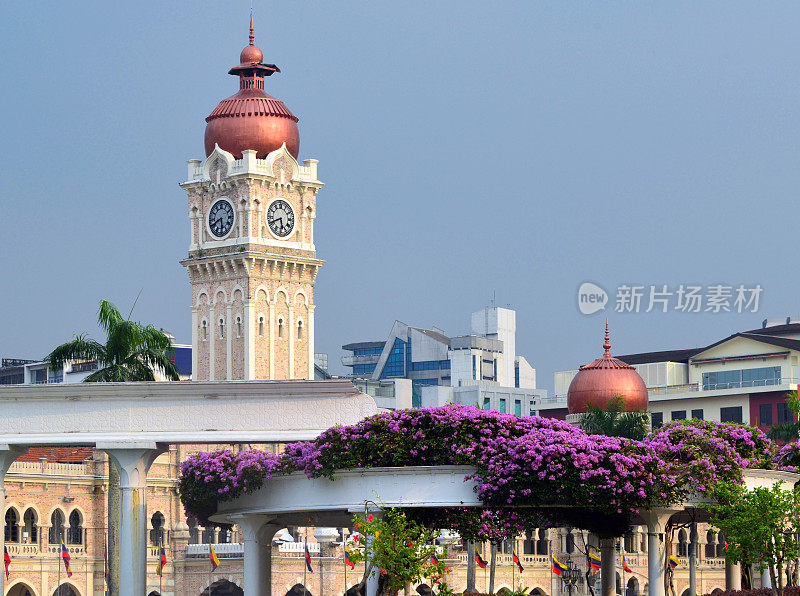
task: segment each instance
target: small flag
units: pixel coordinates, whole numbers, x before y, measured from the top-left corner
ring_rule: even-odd
[[[104,560],[104,580],[107,585],[108,581],[108,566],[107,549],[107,545],[104,545],[104,554],[103,552]]]
[[[213,544],[209,544],[210,552],[211,571],[213,572],[220,564],[219,559],[213,547]]]
[[[587,563],[589,568],[593,570],[597,570],[601,568],[601,557],[597,554],[593,552],[590,552],[587,558]]]
[[[71,558],[66,546],[62,540],[61,545],[61,554],[67,574],[67,577],[71,577],[72,573],[70,569],[70,562]]]
[[[680,563],[679,559],[676,556],[672,555],[669,558],[669,563],[671,568],[676,568]]]
[[[4,558],[5,572],[6,580],[10,579],[9,578],[9,568],[11,561],[11,559],[7,549],[8,548],[4,546]]]
[[[559,575],[568,568],[559,562],[554,555],[551,555],[552,563],[552,572],[557,575]]]
[[[625,556],[623,553],[622,562],[623,570],[627,573],[632,573],[632,571],[629,567],[626,560]]]
[[[521,573],[525,570],[524,569],[514,549],[512,547],[512,559],[518,568],[520,573]]]
[[[436,565],[439,563],[438,558],[434,555],[436,554],[432,554],[430,558],[430,562],[431,564]]]
[[[313,570],[311,564],[311,556],[306,543],[305,548],[305,561],[306,567],[309,572],[313,573]]]
[[[355,568],[355,563],[352,562],[349,556],[349,552],[345,547],[344,552],[344,559],[345,565],[350,566],[351,570]]]
[[[159,542],[159,548],[158,552],[159,556],[159,560],[156,571],[158,576],[161,577],[163,572],[163,569],[166,564],[167,560],[164,548],[162,542]]]
[[[484,567],[485,569],[487,565],[487,561],[483,560],[480,554],[481,553],[476,552],[475,555],[475,560],[479,567],[483,569]]]

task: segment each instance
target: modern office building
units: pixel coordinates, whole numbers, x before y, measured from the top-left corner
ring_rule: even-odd
[[[765,319],[761,328],[738,332],[705,346],[664,351],[653,351],[617,356],[619,360],[633,366],[645,382],[654,427],[674,419],[698,418],[716,421],[745,423],[764,429],[781,422],[792,420],[792,414],[786,403],[787,392],[797,389],[800,376],[800,319]],[[541,414],[563,418],[567,414],[566,398],[567,390],[578,370],[555,372],[555,399],[541,408]]]

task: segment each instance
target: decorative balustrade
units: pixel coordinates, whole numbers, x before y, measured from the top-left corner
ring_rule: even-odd
[[[228,558],[233,557],[242,557],[244,552],[243,543],[222,543],[214,545],[214,551],[220,558],[224,557]],[[209,556],[210,549],[208,544],[189,544],[186,548],[186,557],[196,557]]]

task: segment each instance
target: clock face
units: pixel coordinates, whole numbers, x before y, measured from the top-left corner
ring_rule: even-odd
[[[223,199],[215,202],[210,209],[208,221],[209,228],[214,236],[221,238],[227,235],[230,231],[233,225],[234,219],[234,209],[230,202]]]
[[[288,236],[293,232],[295,224],[295,214],[290,204],[286,200],[279,199],[272,202],[267,211],[267,223],[272,233],[279,238],[284,238]]]

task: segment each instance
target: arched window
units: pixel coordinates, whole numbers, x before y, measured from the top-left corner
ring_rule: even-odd
[[[237,338],[240,338],[242,335],[242,321],[240,316],[236,316],[236,330]]]
[[[49,528],[48,539],[51,544],[58,544],[65,537],[64,526],[65,518],[62,510],[56,509],[51,516],[51,527]]]
[[[283,319],[279,317],[278,322],[278,338],[282,338],[283,336]]]
[[[523,545],[522,549],[524,554],[531,555],[535,554],[535,546],[536,542],[534,532],[532,531],[527,531],[525,535],[525,539],[523,541]]]
[[[635,542],[634,535],[631,529],[629,529],[624,536],[623,542],[624,544],[624,551],[630,553],[635,552]]]
[[[189,544],[199,544],[199,530],[197,521],[195,518],[189,517],[187,520],[187,524],[189,528]]]
[[[23,532],[28,536],[23,535],[23,538],[26,538],[25,542],[36,544],[38,541],[38,525],[37,527],[38,518],[34,509],[29,507],[24,513],[23,520],[24,527]]]
[[[716,534],[712,531],[708,531],[706,537],[705,554],[706,558],[716,558]]]
[[[685,530],[681,529],[678,534],[677,555],[680,557],[686,557],[688,553],[688,546],[687,535]]]
[[[5,542],[15,543],[19,542],[18,514],[14,509],[10,508],[5,512],[5,525],[4,536]]]
[[[215,535],[215,530],[214,526],[208,525],[210,526],[205,527],[202,533],[202,543],[207,544],[215,543],[216,536]]]
[[[260,315],[258,322],[258,332],[259,336],[263,336],[264,334],[264,317]]]
[[[225,323],[223,318],[221,317],[219,320],[219,326],[220,338],[224,340],[224,331]]]
[[[547,534],[548,530],[543,528],[537,529],[539,537],[536,543],[536,554],[541,555],[545,555],[549,554],[549,543],[547,539]]]
[[[81,516],[78,510],[74,510],[70,513],[69,520],[69,527],[67,531],[67,543],[78,545],[83,544],[83,533]]]
[[[201,336],[203,341],[206,341],[208,337],[208,330],[207,321],[203,320],[201,324]]]
[[[303,324],[302,320],[299,320],[297,326],[297,339],[302,341],[303,337]]]
[[[725,556],[725,546],[727,543],[725,536],[721,533],[717,535],[716,553],[716,557],[720,558]]]
[[[566,537],[566,552],[571,555],[575,550],[575,539],[573,533],[569,532]]]
[[[150,532],[150,541],[153,546],[163,545],[164,539],[164,533],[165,517],[159,512],[155,512],[151,519],[152,528]]]

